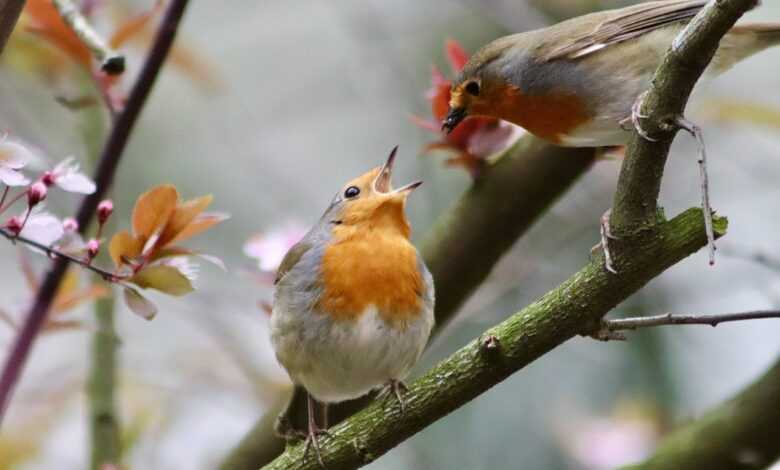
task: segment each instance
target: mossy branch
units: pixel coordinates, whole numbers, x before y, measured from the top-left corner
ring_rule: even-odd
[[[780,445],[778,441],[777,431],[780,426],[780,360],[778,360],[761,378],[731,399],[708,412],[699,419],[676,430],[664,439],[652,457],[642,463],[629,466],[623,470],[663,470],[686,469],[729,470],[750,470],[766,468],[780,457]]]
[[[406,398],[406,409],[403,414],[395,402],[374,402],[369,407],[331,429],[332,437],[321,440],[321,449],[326,467],[331,470],[353,469],[368,464],[398,444],[479,395],[573,336],[588,333],[598,327],[603,316],[654,277],[706,244],[702,214],[699,209],[690,209],[672,220],[659,225],[655,235],[640,238],[630,248],[630,260],[623,265],[620,276],[615,276],[606,271],[601,260],[593,260],[557,288],[489,330],[412,383]],[[296,467],[302,470],[317,470],[321,467],[314,457],[303,462],[304,446],[300,444],[291,448],[263,469],[278,470]],[[725,219],[716,219],[716,234],[724,235],[727,223]]]

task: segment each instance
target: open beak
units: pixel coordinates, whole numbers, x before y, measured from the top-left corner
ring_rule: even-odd
[[[417,181],[406,185],[400,188],[394,190],[391,184],[392,170],[398,148],[396,145],[392,150],[387,160],[380,170],[373,183],[374,189],[377,193],[392,195],[403,194],[408,194],[422,184],[422,181]]]
[[[462,120],[466,118],[467,114],[468,114],[466,108],[459,107],[457,108],[450,108],[449,112],[443,122],[442,127],[442,131],[446,131],[449,135]]]

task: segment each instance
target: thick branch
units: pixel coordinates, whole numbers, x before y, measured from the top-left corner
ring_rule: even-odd
[[[78,8],[69,0],[52,0],[53,4],[58,11],[63,20],[90,51],[95,59],[100,63],[101,70],[110,75],[118,75],[124,72],[125,66],[125,57],[112,49],[109,45],[93,28]]]
[[[777,432],[780,426],[780,360],[757,381],[728,401],[706,413],[703,417],[678,429],[664,439],[653,456],[643,463],[627,467],[624,470],[666,470],[689,469],[726,470],[750,470],[766,468],[780,456]]]
[[[174,40],[179,23],[189,0],[173,0],[167,10],[148,57],[131,91],[127,105],[116,121],[102,150],[99,165],[95,172],[96,192],[82,200],[76,217],[80,231],[84,231],[88,228],[98,205],[109,189],[129,136],[137,120]],[[42,284],[19,332],[13,344],[0,377],[0,421],[4,415],[14,387],[17,382],[35,339],[43,324],[54,296],[64,276],[69,261],[61,257],[54,261]]]
[[[406,410],[402,415],[396,404],[375,403],[331,430],[333,437],[324,440],[322,447],[325,464],[331,470],[358,468],[374,460],[402,441],[474,398],[565,341],[583,331],[585,325],[597,325],[605,314],[660,273],[702,247],[706,242],[701,210],[691,209],[670,221],[659,225],[657,236],[642,237],[642,242],[631,247],[629,260],[623,265],[620,276],[614,276],[605,270],[600,260],[594,260],[560,286],[490,330],[439,364],[413,383],[406,397]],[[297,445],[267,466],[267,470],[287,469],[297,464],[300,469],[319,469],[319,463],[313,458],[301,465],[304,445]],[[718,235],[724,234],[726,221],[718,218],[716,228]]]
[[[25,0],[0,0],[0,56],[14,28],[17,23],[25,4]]]
[[[654,224],[658,215],[658,199],[663,171],[671,143],[678,129],[677,118],[682,116],[691,93],[696,83],[714,56],[720,40],[742,15],[756,4],[756,0],[713,0],[690,22],[676,39],[654,76],[651,88],[644,97],[641,113],[648,116],[641,120],[642,128],[657,141],[648,141],[634,131],[629,144],[627,155],[622,167],[611,216],[611,223],[614,234],[627,235],[640,229]]]
[[[463,303],[485,279],[498,261],[522,234],[526,232],[544,211],[590,168],[595,160],[593,149],[566,149],[550,145],[529,135],[521,139],[496,159],[495,163],[487,166],[474,186],[465,192],[454,206],[440,217],[423,242],[421,252],[436,281],[436,313],[437,331],[441,330],[456,313]],[[263,417],[252,429],[236,448],[232,450],[220,468],[227,470],[254,470],[267,463],[282,452],[285,442],[273,436],[273,418]],[[364,406],[365,400],[333,407],[331,417],[348,416]],[[479,252],[478,258],[471,254]]]

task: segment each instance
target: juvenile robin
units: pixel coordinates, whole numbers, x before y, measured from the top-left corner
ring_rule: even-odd
[[[271,340],[278,360],[287,371],[293,382],[307,391],[308,416],[307,452],[312,445],[322,463],[317,438],[326,431],[315,421],[315,401],[325,405],[359,397],[379,387],[399,400],[403,409],[403,378],[420,356],[427,342],[434,323],[434,281],[410,239],[410,225],[405,214],[406,197],[423,182],[418,181],[396,189],[391,188],[391,175],[397,147],[384,164],[347,183],[335,196],[322,217],[306,236],[287,253],[278,271],[271,320]]]
[[[585,147],[624,145],[630,135],[625,124],[637,118],[635,103],[649,86],[653,74],[678,33],[706,4],[707,0],[669,0],[642,3],[634,6],[580,16],[546,28],[502,37],[484,46],[472,56],[452,85],[449,113],[443,124],[444,129],[451,131],[468,115],[486,115],[512,122],[541,138],[560,146]],[[718,75],[743,59],[780,42],[780,24],[748,24],[735,27],[723,37],[718,51],[706,75]]]

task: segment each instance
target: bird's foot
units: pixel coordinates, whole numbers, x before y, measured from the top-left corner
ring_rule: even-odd
[[[600,222],[600,243],[596,245],[591,249],[591,253],[593,253],[600,248],[603,251],[605,268],[612,274],[617,274],[617,270],[614,268],[612,255],[609,246],[609,240],[617,240],[618,238],[611,233],[610,222],[609,222],[611,211],[609,208],[601,217]]]
[[[308,461],[310,451],[313,449],[318,462],[323,469],[327,468],[324,463],[322,456],[320,445],[320,437],[324,436],[327,437],[331,437],[331,434],[325,429],[321,429],[315,424],[310,424],[309,427],[308,433],[306,433],[304,453],[302,463],[305,465]]]
[[[625,130],[631,130],[630,124],[637,132],[644,139],[651,142],[657,142],[658,139],[651,137],[648,132],[645,131],[641,124],[641,120],[647,118],[648,116],[641,113],[643,102],[647,94],[647,90],[641,94],[639,96],[633,104],[631,108],[631,115],[619,122],[620,126]]]
[[[698,159],[701,195],[702,201],[702,209],[704,214],[705,230],[708,242],[709,258],[709,264],[713,265],[715,261],[715,240],[712,216],[713,212],[710,205],[709,188],[709,181],[707,167],[707,160],[706,149],[701,128],[681,115],[673,121],[679,128],[686,131],[696,139],[698,148]]]
[[[274,426],[274,431],[277,436],[289,442],[304,439],[309,435],[305,432],[294,428],[287,414],[282,412],[276,419]]]
[[[395,379],[390,379],[377,396],[377,399],[386,400],[392,398],[394,398],[399,404],[402,414],[405,413],[406,407],[406,403],[403,394],[409,391],[408,387],[403,381]]]

